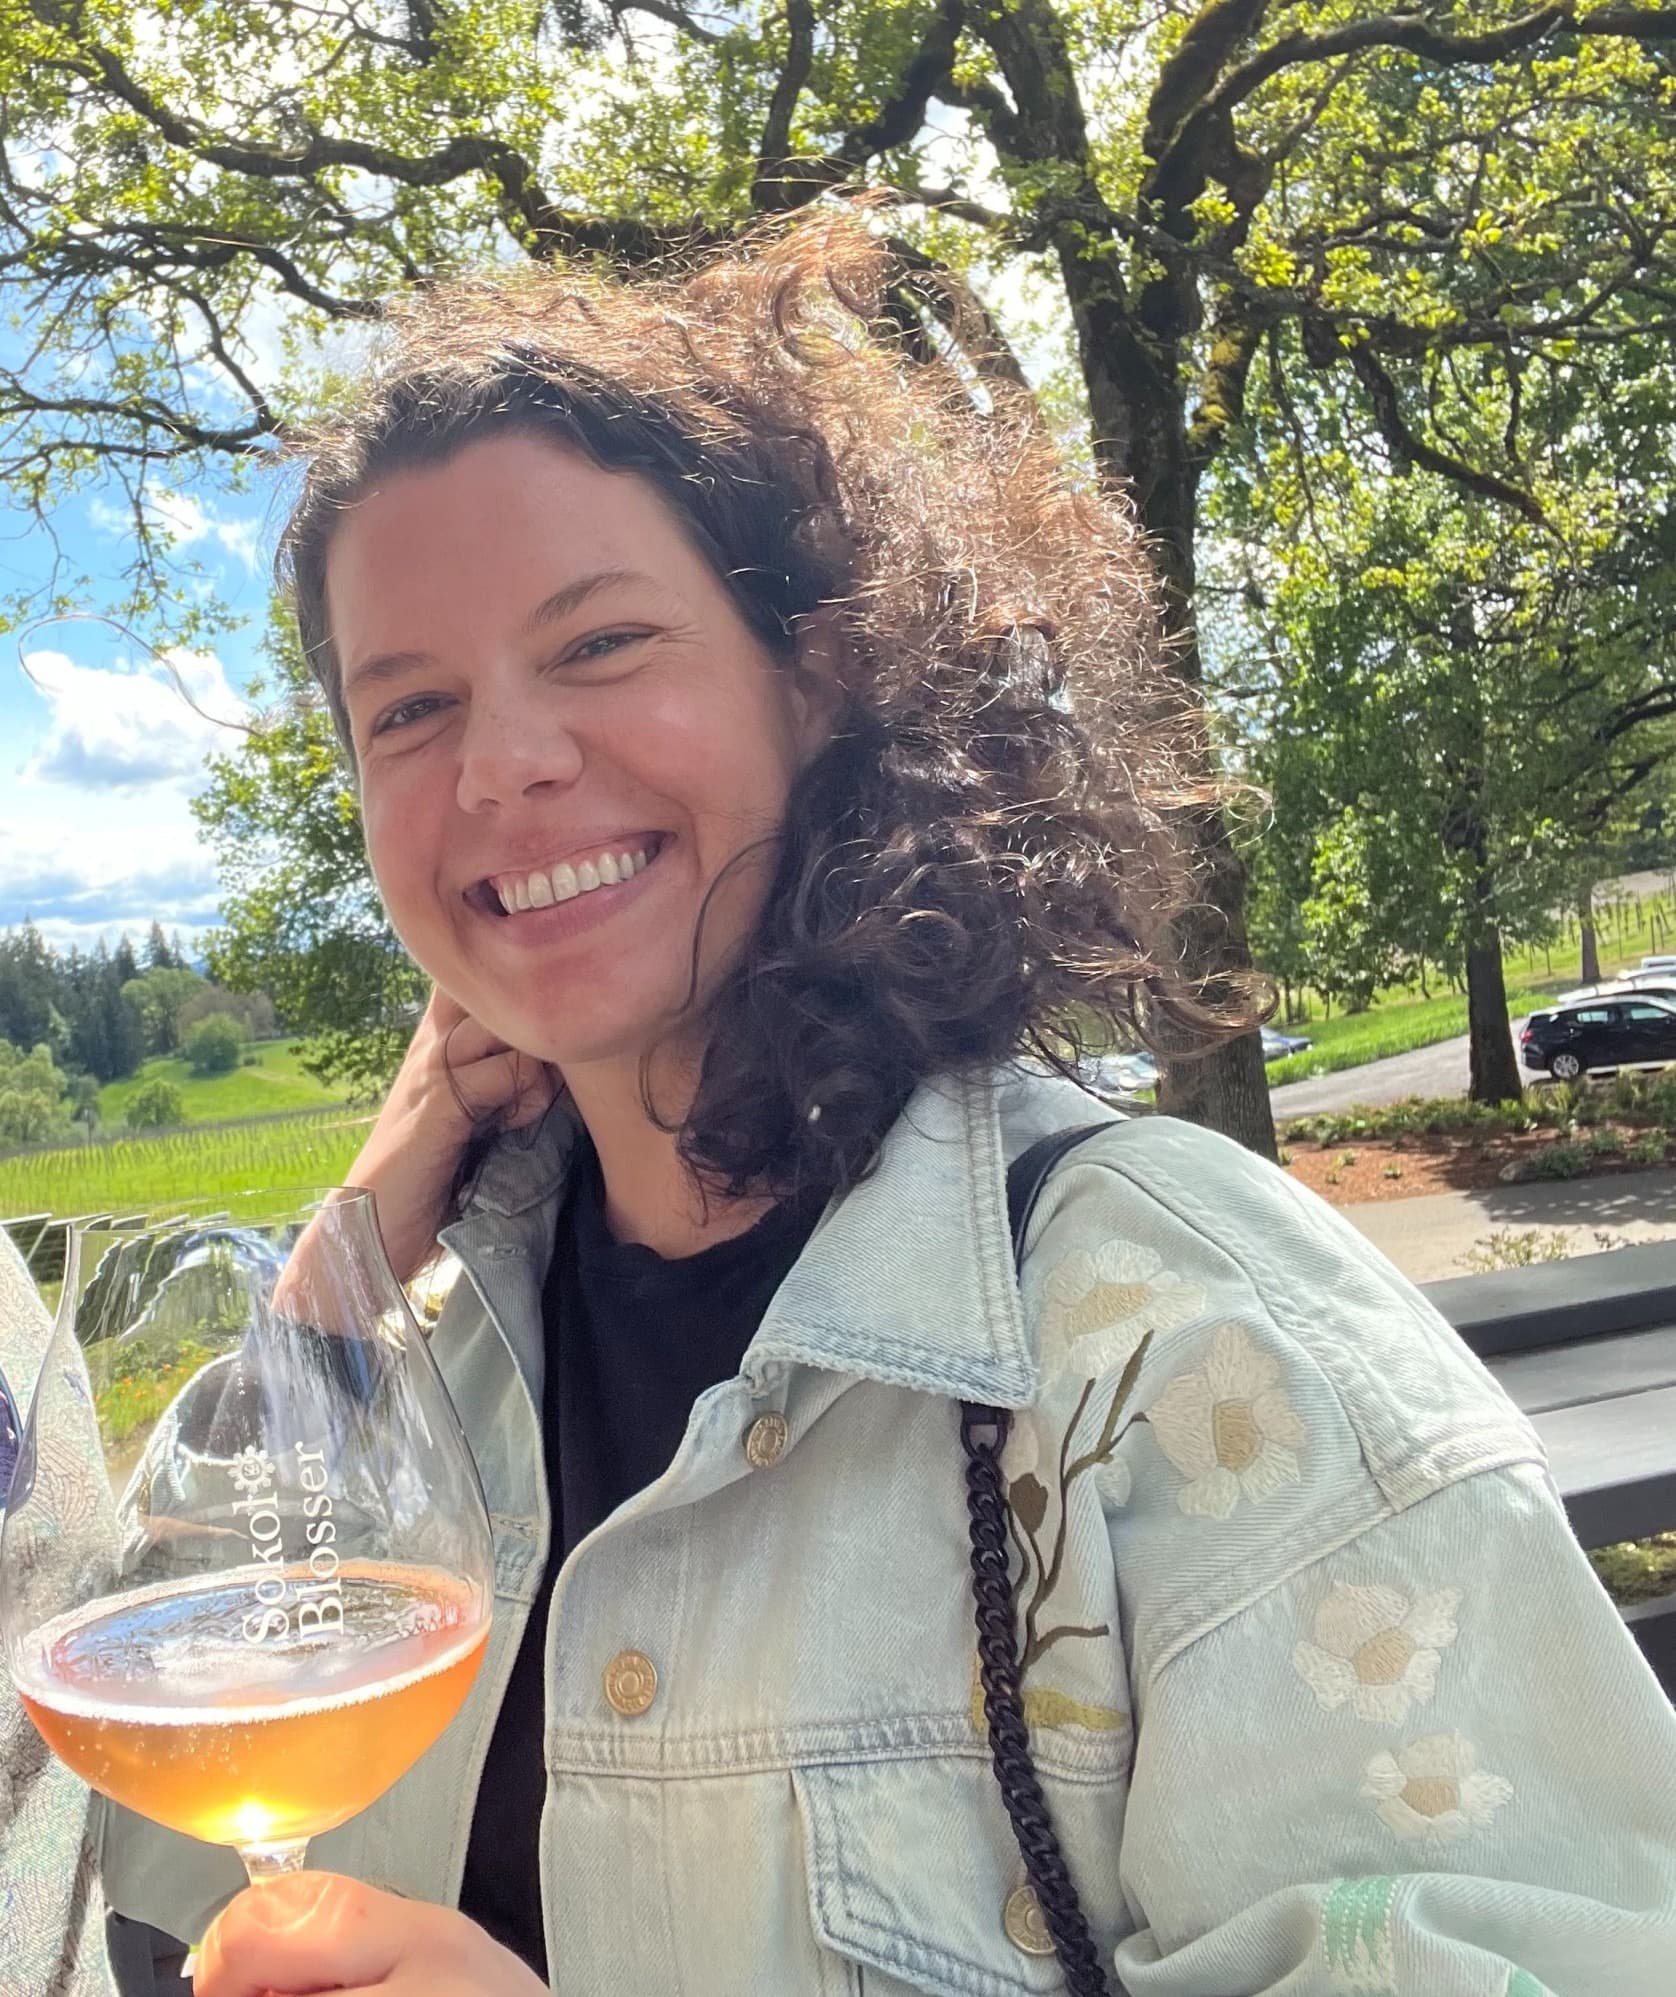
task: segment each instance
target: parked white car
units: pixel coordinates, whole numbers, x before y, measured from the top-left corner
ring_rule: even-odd
[[[1079,1071],[1084,1084],[1092,1093],[1106,1099],[1134,1098],[1155,1087],[1159,1079],[1159,1064],[1147,1049],[1090,1056],[1081,1063]]]

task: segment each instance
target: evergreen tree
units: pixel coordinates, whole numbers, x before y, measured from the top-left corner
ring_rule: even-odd
[[[154,919],[150,925],[143,953],[143,964],[146,972],[161,970],[177,970],[184,967],[184,961],[165,937],[160,922]]]

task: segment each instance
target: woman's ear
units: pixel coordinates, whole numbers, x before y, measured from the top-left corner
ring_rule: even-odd
[[[796,724],[805,755],[813,755],[828,742],[844,699],[846,652],[841,628],[842,606],[831,603],[796,619],[795,655],[791,669]]]

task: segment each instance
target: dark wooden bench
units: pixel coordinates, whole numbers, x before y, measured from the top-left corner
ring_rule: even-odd
[[[1676,1529],[1676,1242],[1646,1245],[1425,1285],[1425,1293],[1487,1365],[1539,1432],[1574,1530],[1587,1548]],[[1675,1593],[1626,1610],[1626,1619],[1668,1691],[1676,1697],[1676,1597]]]

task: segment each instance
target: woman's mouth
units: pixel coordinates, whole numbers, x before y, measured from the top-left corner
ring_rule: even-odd
[[[486,914],[512,919],[576,900],[632,881],[655,861],[667,840],[663,833],[641,833],[623,841],[569,857],[549,868],[490,875],[467,891],[466,899]]]

